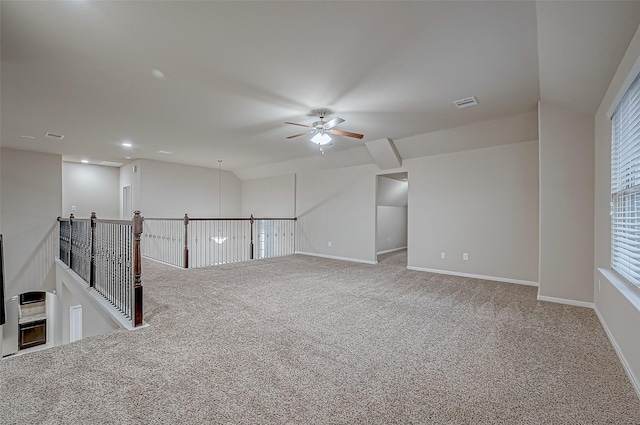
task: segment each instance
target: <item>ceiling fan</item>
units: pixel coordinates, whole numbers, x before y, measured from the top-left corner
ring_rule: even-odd
[[[362,139],[365,135],[357,133],[335,129],[335,127],[345,121],[345,120],[339,117],[336,117],[325,123],[324,119],[326,112],[325,110],[318,110],[317,112],[319,120],[310,125],[301,124],[290,122],[285,122],[285,124],[295,125],[307,128],[309,129],[307,131],[287,137],[287,139],[290,139],[308,134],[315,133],[315,134],[311,139],[312,142],[320,146],[321,151],[324,153],[323,146],[330,144],[332,139],[328,134],[351,137],[359,139]]]

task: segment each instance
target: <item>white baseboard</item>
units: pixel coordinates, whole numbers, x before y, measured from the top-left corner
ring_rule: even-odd
[[[539,301],[543,301],[556,303],[574,306],[589,308],[594,309],[595,307],[594,303],[579,301],[567,299],[545,296],[538,295],[537,298]]]
[[[532,286],[539,286],[538,282],[522,280],[490,276],[473,274],[456,272],[445,270],[434,269],[411,266],[407,266],[407,269],[411,270],[422,271],[440,274],[450,275],[473,278],[502,282],[519,284],[523,285]]]
[[[143,255],[142,256],[143,258],[156,262],[162,264],[176,268],[184,270],[185,268],[177,265],[166,262],[150,257]]]
[[[621,363],[639,398],[640,398],[640,380],[634,375],[616,341],[605,322],[598,309],[594,305],[594,310],[603,328]]]
[[[403,250],[407,249],[407,246],[403,246],[405,247],[401,247],[388,250],[377,252],[377,255],[379,255],[394,252]]]
[[[335,256],[328,255],[315,253],[296,251],[296,254],[312,256],[337,260],[353,262],[369,264],[377,264],[377,261],[373,261],[354,258]]]

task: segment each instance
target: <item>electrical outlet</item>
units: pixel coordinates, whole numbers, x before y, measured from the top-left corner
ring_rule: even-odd
[[[330,241],[328,241],[328,247],[331,247],[332,246],[332,242]]]
[[[76,206],[71,206],[71,211],[76,211]]]
[[[464,261],[468,261],[469,259],[469,254],[467,253],[463,253],[463,259]]]
[[[446,254],[445,252],[441,252],[440,257],[440,258],[444,260],[445,258],[446,260]]]
[[[390,237],[388,237],[387,240],[388,244],[390,241]]]

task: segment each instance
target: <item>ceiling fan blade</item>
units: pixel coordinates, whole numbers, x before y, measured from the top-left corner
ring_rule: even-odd
[[[365,136],[364,135],[356,133],[340,130],[334,129],[329,131],[330,133],[342,136],[352,137],[354,138],[361,139]]]
[[[314,128],[308,125],[301,124],[290,122],[285,122],[283,123],[292,125],[301,126],[307,128]]]
[[[345,121],[345,120],[339,117],[336,117],[324,124],[324,128],[328,130],[331,129],[336,126]]]
[[[313,131],[306,131],[304,132],[290,136],[289,136],[285,138],[290,139],[301,136],[311,133]]]

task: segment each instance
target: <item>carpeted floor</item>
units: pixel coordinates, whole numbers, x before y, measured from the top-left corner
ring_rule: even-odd
[[[491,424],[640,424],[640,402],[592,310],[536,301],[536,288],[406,270],[394,261],[365,265],[304,256],[289,257],[185,271],[145,260],[143,267],[146,305],[145,319],[151,327],[132,332],[122,330],[52,349],[0,361],[0,420],[2,424]]]
[[[406,268],[407,264],[407,249],[401,250],[383,254],[379,254],[377,259],[379,264],[390,266],[397,266],[402,268]]]

